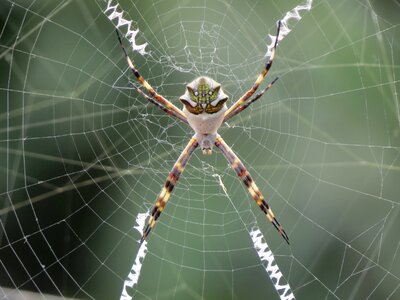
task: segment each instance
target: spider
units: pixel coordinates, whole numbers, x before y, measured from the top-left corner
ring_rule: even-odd
[[[129,57],[117,29],[117,36],[127,62],[135,77],[151,96],[147,94],[138,87],[137,92],[169,115],[177,118],[191,127],[195,133],[175,163],[152,210],[151,215],[141,237],[140,244],[146,239],[153,228],[165,207],[173,189],[180,177],[190,157],[196,148],[200,146],[204,155],[211,155],[213,143],[220,150],[240,179],[245,185],[251,195],[268,219],[289,245],[289,237],[280,224],[249,173],[238,157],[217,132],[221,124],[244,110],[263,95],[278,79],[277,77],[260,92],[251,98],[267,74],[272,65],[276,50],[281,25],[281,21],[278,22],[276,39],[269,59],[261,73],[256,80],[253,86],[228,109],[226,103],[228,97],[223,91],[220,84],[207,76],[198,77],[186,86],[186,91],[179,99],[183,104],[183,111],[157,92],[153,88],[141,75]]]

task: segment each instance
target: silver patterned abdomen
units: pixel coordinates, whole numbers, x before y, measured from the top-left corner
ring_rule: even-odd
[[[204,113],[198,114],[193,114],[187,111],[185,106],[183,107],[183,111],[187,118],[189,124],[194,131],[195,131],[198,142],[203,151],[203,154],[211,154],[212,145],[214,144],[216,136],[217,131],[221,125],[224,119],[224,115],[227,109],[225,104],[222,109],[217,112],[213,114]]]
[[[187,118],[189,124],[193,129],[196,133],[207,134],[215,134],[222,123],[224,118],[224,114],[227,109],[226,104],[222,109],[216,113],[213,114],[203,113],[196,115],[188,112],[184,106],[183,111]]]

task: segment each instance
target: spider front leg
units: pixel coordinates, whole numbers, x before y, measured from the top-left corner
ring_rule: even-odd
[[[140,88],[136,88],[136,91],[142,95],[144,97],[150,102],[158,107],[165,112],[170,116],[176,116],[174,112],[170,109],[169,109],[158,102],[144,93]],[[188,123],[187,119],[179,118],[182,121],[187,124],[189,124]]]
[[[181,110],[168,100],[164,97],[156,92],[153,88],[141,75],[134,65],[132,61],[129,57],[122,42],[120,35],[118,30],[116,30],[118,40],[123,51],[125,57],[127,61],[129,67],[142,86],[149,92],[160,105],[167,108],[170,113],[184,122],[187,123],[187,119],[185,114]],[[146,99],[149,100],[149,98],[146,94]],[[149,101],[152,102],[154,105],[154,101]],[[145,94],[142,92],[144,96]]]
[[[272,86],[279,78],[277,76],[272,82],[268,84],[266,88],[265,88],[260,92],[252,98],[250,99],[244,104],[236,109],[228,118],[224,118],[224,121],[226,121],[241,112],[248,107],[257,100],[262,97],[265,92],[269,90]]]
[[[225,142],[219,134],[216,139],[215,144],[221,151],[232,167],[236,173],[243,182],[247,188],[249,192],[260,208],[264,213],[268,219],[273,225],[289,245],[289,240],[288,236],[283,228],[277,220],[274,214],[265,200],[259,189],[249,173],[246,169],[243,164],[229,146]]]
[[[174,165],[160,194],[152,210],[150,218],[146,227],[143,232],[143,234],[140,243],[141,245],[146,238],[154,227],[157,220],[164,209],[167,202],[173,189],[184,169],[190,157],[194,151],[198,146],[197,138],[193,137],[189,142]]]
[[[278,41],[279,37],[280,29],[281,25],[281,21],[279,21],[278,24],[276,37],[274,45],[271,52],[271,55],[265,67],[262,72],[258,77],[251,89],[250,89],[225,112],[225,116],[224,121],[225,121],[231,117],[232,117],[236,110],[248,99],[253,95],[258,88],[261,83],[266,76],[268,72],[272,65],[274,58]]]

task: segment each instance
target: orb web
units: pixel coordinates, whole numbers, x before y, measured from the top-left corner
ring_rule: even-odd
[[[125,38],[126,49],[141,73],[156,90],[177,105],[187,83],[204,74],[221,83],[231,104],[251,87],[265,63],[277,22],[295,7],[309,3],[298,1],[177,1],[170,3],[163,1],[140,2],[129,0],[88,2],[70,0],[61,2],[25,1],[3,1],[0,5],[0,91],[1,95],[0,134],[0,204],[0,292],[3,298],[62,297],[92,299],[118,299],[139,250],[140,231],[135,230],[137,216],[151,209],[175,161],[192,135],[190,128],[169,116],[136,93],[137,82],[130,73],[115,34],[116,19],[110,20],[105,12],[108,4],[117,5],[124,19],[130,21],[137,52]],[[147,250],[134,291],[135,299],[217,299],[280,298],[265,268],[267,264],[259,255],[252,239],[263,235],[260,250],[266,243],[296,299],[396,299],[400,297],[399,222],[399,185],[400,113],[398,97],[399,79],[399,19],[388,3],[344,1],[315,1],[310,11],[300,11],[302,21],[288,20],[291,31],[279,44],[273,66],[263,86],[279,75],[279,79],[264,97],[221,127],[220,133],[244,163],[290,237],[291,245],[287,246],[267,220],[217,149],[208,158],[195,151],[147,243]],[[123,25],[120,32],[127,35],[127,25]]]

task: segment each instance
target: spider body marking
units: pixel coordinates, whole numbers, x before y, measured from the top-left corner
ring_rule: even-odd
[[[212,152],[212,146],[215,142],[217,135],[217,131],[223,122],[227,110],[226,101],[228,100],[228,96],[223,91],[220,84],[208,77],[205,76],[197,78],[187,85],[185,94],[180,97],[180,101],[184,104],[183,109],[183,113],[186,115],[188,123],[195,132],[195,136],[204,154],[209,156]]]
[[[213,144],[220,150],[259,207],[271,223],[288,244],[290,239],[276,218],[270,207],[248,171],[238,157],[217,132],[223,122],[237,115],[261,97],[276,82],[278,77],[270,83],[259,93],[252,97],[268,73],[274,59],[280,30],[281,23],[279,20],[275,42],[268,61],[252,87],[231,106],[227,109],[226,102],[229,98],[223,91],[220,84],[208,77],[204,76],[197,78],[187,85],[185,93],[179,99],[184,105],[183,110],[181,110],[164,97],[156,92],[153,88],[140,74],[127,53],[117,30],[118,39],[130,69],[141,85],[151,95],[149,96],[139,88],[135,89],[151,103],[157,106],[169,115],[177,118],[191,127],[195,133],[175,163],[152,210],[151,215],[144,230],[140,243],[144,241],[154,227],[169,199],[175,185],[178,181],[190,157],[198,146],[203,150],[203,154],[211,154]]]

